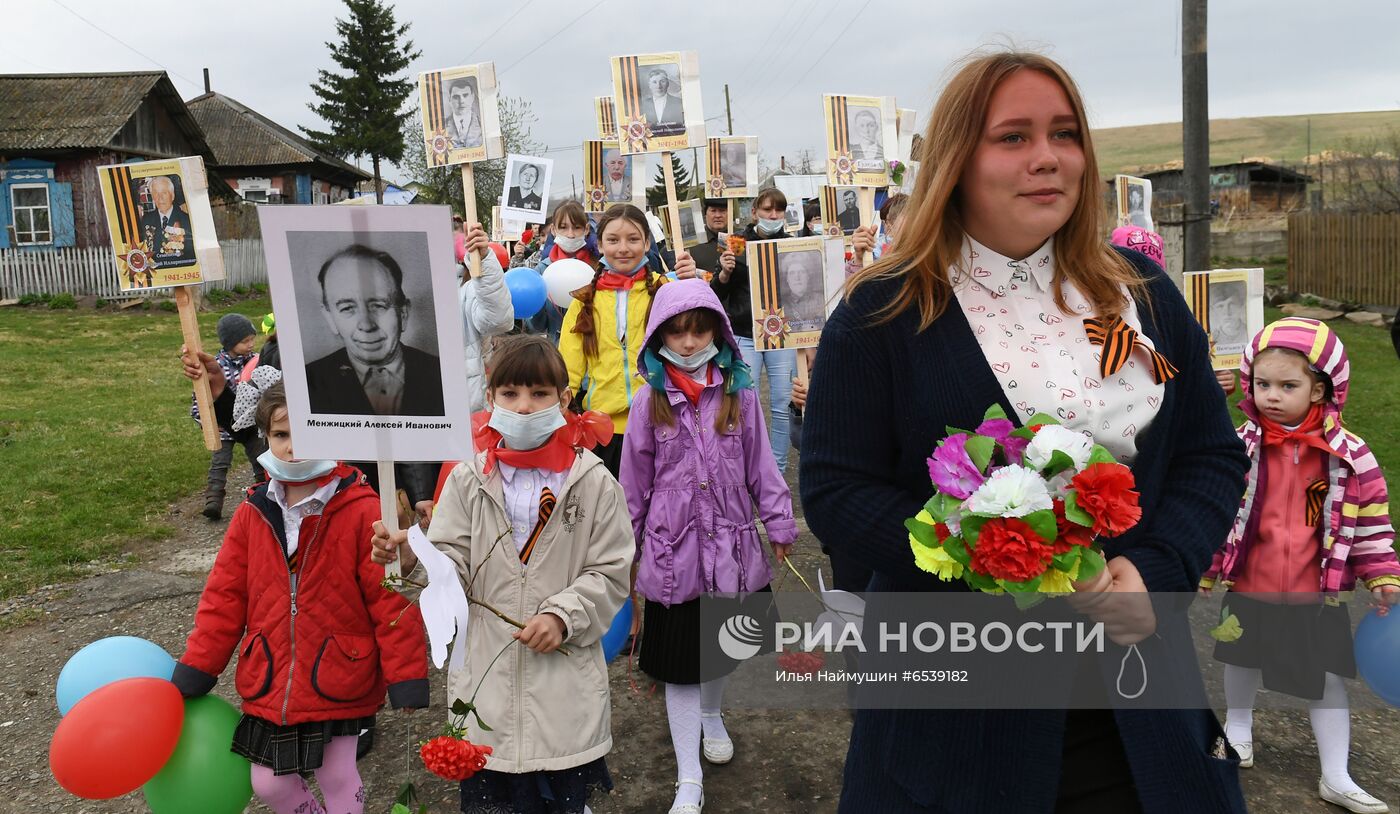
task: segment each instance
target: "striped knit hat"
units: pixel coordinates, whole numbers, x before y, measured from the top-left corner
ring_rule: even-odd
[[[1350,366],[1345,349],[1339,337],[1324,323],[1317,320],[1298,317],[1288,317],[1269,324],[1256,336],[1245,352],[1241,365],[1241,385],[1244,397],[1240,404],[1241,410],[1257,424],[1258,414],[1253,399],[1251,374],[1254,359],[1260,351],[1270,348],[1284,348],[1303,353],[1313,370],[1325,376],[1331,382],[1332,397],[1324,406],[1324,433],[1328,434],[1341,426],[1341,412],[1346,400],[1349,386]]]

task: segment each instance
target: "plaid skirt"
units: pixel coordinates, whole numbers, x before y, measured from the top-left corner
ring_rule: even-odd
[[[333,737],[359,736],[362,730],[373,729],[376,716],[348,719],[308,722],[295,725],[278,725],[256,716],[244,714],[236,726],[230,750],[255,764],[270,768],[275,775],[309,772],[322,766],[324,745]]]

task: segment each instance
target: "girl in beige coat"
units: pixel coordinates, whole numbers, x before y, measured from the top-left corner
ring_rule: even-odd
[[[426,535],[454,562],[469,596],[524,624],[520,630],[476,605],[468,628],[466,665],[449,675],[449,701],[472,699],[489,732],[468,716],[468,739],[493,748],[485,768],[460,784],[463,812],[584,813],[592,790],[613,788],[604,758],[611,748],[609,687],[600,640],[625,599],[635,544],[622,488],[594,454],[582,448],[589,421],[568,415],[567,371],[560,353],[541,336],[513,337],[497,351],[488,381],[491,412],[477,416],[477,457],[458,465],[447,479]],[[401,560],[409,582],[426,583],[426,572],[404,543],[407,534],[386,535],[376,524],[375,561]],[[416,599],[415,588],[403,592]]]

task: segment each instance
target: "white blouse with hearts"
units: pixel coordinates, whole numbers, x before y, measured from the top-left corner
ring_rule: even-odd
[[[1101,349],[1088,341],[1083,320],[1093,314],[1092,305],[1070,281],[1063,282],[1066,304],[1072,314],[1063,314],[1055,303],[1052,288],[1055,264],[1052,238],[1024,260],[1012,260],[966,237],[960,265],[949,269],[956,297],[990,366],[1022,421],[1038,412],[1057,416],[1065,426],[1085,433],[1109,450],[1119,461],[1130,465],[1137,452],[1136,436],[1148,427],[1161,403],[1164,387],[1153,379],[1150,357],[1144,348],[1136,345],[1125,365],[1105,381],[1100,375]],[[1151,349],[1151,340],[1143,334],[1135,302],[1129,296],[1122,320],[1139,333],[1139,342]]]

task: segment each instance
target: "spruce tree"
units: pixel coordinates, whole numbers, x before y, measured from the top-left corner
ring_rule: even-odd
[[[403,125],[409,113],[404,104],[415,91],[415,80],[402,74],[420,54],[406,37],[410,24],[397,24],[392,6],[378,0],[344,0],[350,17],[335,20],[339,43],[326,43],[333,61],[343,70],[341,74],[319,69],[317,81],[310,88],[320,101],[308,105],[330,127],[325,131],[302,128],[307,137],[322,149],[340,158],[370,156],[373,166],[376,203],[383,203],[380,161],[401,161],[405,148]]]
[[[682,164],[676,152],[671,152],[671,161],[678,201],[686,199],[690,191],[691,181],[691,174]],[[659,163],[655,171],[654,186],[648,189],[646,195],[647,202],[650,207],[655,208],[667,203],[664,169]]]

